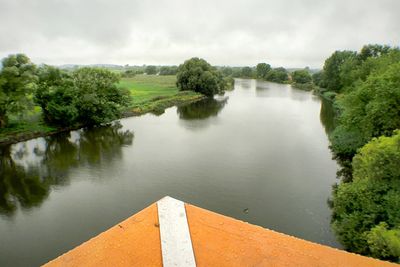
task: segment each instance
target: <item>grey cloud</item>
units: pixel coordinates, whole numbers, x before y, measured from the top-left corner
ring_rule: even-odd
[[[195,0],[143,1],[121,0],[116,1],[96,0],[0,0],[0,58],[10,53],[25,52],[36,62],[44,62],[52,64],[74,63],[161,64],[178,64],[188,57],[195,56],[204,57],[212,63],[222,65],[253,65],[263,60],[277,66],[305,66],[320,67],[324,59],[335,50],[349,49],[356,50],[366,43],[383,43],[397,46],[400,41],[400,19],[397,14],[400,9],[400,0],[365,1],[361,0],[339,0],[335,1],[309,0],[294,1],[286,0],[275,1],[249,0],[227,1]]]

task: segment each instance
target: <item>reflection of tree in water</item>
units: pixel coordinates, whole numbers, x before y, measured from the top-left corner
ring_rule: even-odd
[[[40,178],[38,170],[32,166],[26,167],[16,163],[12,157],[11,146],[0,148],[0,213],[11,214],[15,211],[18,203],[24,208],[29,208],[42,202],[46,197],[49,190],[49,185],[47,181]]]
[[[117,122],[109,126],[103,126],[86,129],[75,132],[77,138],[72,138],[71,133],[64,133],[46,137],[43,147],[37,146],[30,151],[26,145],[18,146],[17,152],[12,150],[13,146],[2,147],[0,150],[0,212],[10,216],[16,211],[18,207],[29,209],[42,203],[49,193],[51,186],[60,185],[64,185],[68,183],[68,174],[72,167],[85,165],[94,166],[99,165],[103,162],[110,162],[111,159],[122,156],[122,146],[132,144],[133,137],[133,133],[121,130],[122,125]],[[34,163],[28,160],[30,152],[32,152],[30,156],[36,159]]]
[[[239,79],[235,80],[235,85],[237,85],[237,86],[242,88],[243,89],[250,89],[252,86],[252,81],[254,80],[248,79]]]
[[[323,125],[325,129],[326,134],[328,134],[328,135],[333,131],[336,126],[336,117],[335,110],[332,103],[329,101],[325,99],[321,98],[320,120]]]
[[[325,99],[321,98],[320,120],[325,129],[326,134],[329,136],[337,125],[337,116],[335,108],[331,102]],[[333,153],[333,157],[336,161],[340,167],[336,174],[337,178],[341,178],[345,182],[352,181],[352,158],[342,157]]]
[[[213,98],[208,98],[185,106],[181,106],[177,108],[177,113],[179,114],[179,118],[185,120],[189,120],[204,119],[208,118],[212,116],[217,116],[226,104],[229,99],[226,97],[221,100],[217,100]]]

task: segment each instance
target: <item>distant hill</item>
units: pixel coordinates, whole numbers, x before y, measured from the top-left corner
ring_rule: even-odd
[[[62,69],[74,69],[84,67],[94,67],[112,69],[116,69],[120,70],[125,68],[126,67],[122,65],[110,64],[90,64],[86,65],[72,64],[65,64],[57,66]]]

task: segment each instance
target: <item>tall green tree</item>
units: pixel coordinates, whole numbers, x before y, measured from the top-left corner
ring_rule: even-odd
[[[34,89],[34,83],[36,79],[35,73],[36,69],[35,65],[30,60],[25,54],[17,54],[15,55],[10,55],[2,60],[2,68],[0,74],[0,128],[5,127],[8,122],[8,116],[14,113],[18,113],[20,114],[32,106],[30,97]]]
[[[157,67],[152,65],[150,65],[145,68],[145,73],[149,75],[152,75],[157,74]]]
[[[177,78],[177,87],[181,90],[189,90],[201,93],[207,96],[212,96],[216,94],[224,92],[226,88],[226,81],[224,81],[222,73],[215,68],[211,66],[208,62],[203,59],[197,58],[196,57],[185,61],[185,62],[178,67]]]
[[[66,73],[55,67],[45,65],[38,68],[38,85],[34,97],[35,103],[41,107],[44,120],[48,123],[61,126],[70,126],[76,124],[78,120],[79,113],[78,109],[79,91],[73,84],[73,80],[70,74]]]
[[[271,66],[269,64],[263,63],[258,63],[256,67],[256,72],[257,78],[261,79],[265,79],[268,73],[271,69]]]
[[[363,46],[358,56],[360,59],[365,61],[366,60],[369,58],[376,58],[386,54],[390,52],[392,49],[390,46],[386,45],[372,44],[367,45]]]
[[[252,78],[253,76],[253,72],[252,68],[248,67],[250,66],[246,66],[242,68],[241,71],[241,77],[246,78]]]
[[[321,71],[314,73],[312,76],[312,80],[314,84],[320,87],[324,88],[325,86],[322,81],[323,79],[323,71]]]
[[[324,62],[323,72],[324,70],[323,82],[328,90],[338,92],[343,88],[343,84],[341,78],[340,79],[341,72],[343,65],[346,61],[356,57],[356,52],[352,51],[336,51]]]

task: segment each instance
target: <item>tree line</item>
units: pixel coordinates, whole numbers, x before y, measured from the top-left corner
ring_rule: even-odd
[[[289,73],[286,69],[282,67],[276,68],[271,68],[270,64],[264,63],[260,63],[253,67],[248,66],[242,67],[231,67],[227,66],[219,67],[220,71],[226,76],[229,76],[233,78],[244,78],[261,79],[273,82],[282,83],[287,83],[289,80]]]
[[[126,67],[124,71],[122,73],[122,77],[128,78],[132,78],[136,75],[142,74],[153,75],[159,74],[157,75],[176,75],[178,70],[178,66],[173,65],[171,66],[161,66],[149,65],[147,66],[142,66]]]
[[[111,121],[120,117],[122,111],[131,103],[131,97],[128,90],[117,88],[116,84],[120,81],[119,75],[106,69],[85,67],[69,72],[47,65],[35,66],[25,54],[15,54],[3,59],[0,74],[0,128],[7,127],[10,115],[20,115],[32,111],[35,105],[41,107],[43,119],[48,125],[62,126],[93,125]]]
[[[279,83],[290,83],[294,86],[301,89],[309,90],[313,89],[312,77],[311,72],[309,68],[300,69],[292,71],[290,71],[282,67],[272,68],[270,64],[264,63],[259,63],[254,67],[247,66],[243,67],[230,67],[226,66],[222,67],[219,67],[220,71],[226,76],[229,76],[235,78],[247,78],[256,79]]]
[[[53,66],[45,65],[36,66],[25,54],[17,54],[8,56],[2,60],[2,67],[0,71],[0,129],[8,126],[10,116],[23,116],[34,111],[35,107],[40,107],[43,121],[46,125],[58,127],[71,127],[97,125],[120,118],[123,112],[131,105],[132,97],[129,90],[117,87],[121,77],[120,73],[103,68],[89,67],[75,68],[71,70],[64,70]],[[233,86],[233,79],[224,75],[221,71],[211,65],[203,59],[193,58],[186,61],[179,66],[164,66],[159,69],[155,66],[146,66],[145,71],[149,74],[157,73],[161,75],[177,75],[177,87],[181,90],[189,90],[197,92],[209,97],[222,93]],[[121,76],[127,76],[126,72]]]
[[[332,226],[340,241],[347,250],[362,254],[396,262],[400,262],[400,102],[400,48],[382,45],[366,45],[359,51],[336,51],[326,60],[322,71],[313,75],[313,81],[319,88],[318,92],[324,97],[333,102],[337,117],[336,127],[329,135],[332,150],[339,161],[345,168],[339,173],[342,178],[341,183],[334,187],[331,203],[333,211],[332,220]]]

